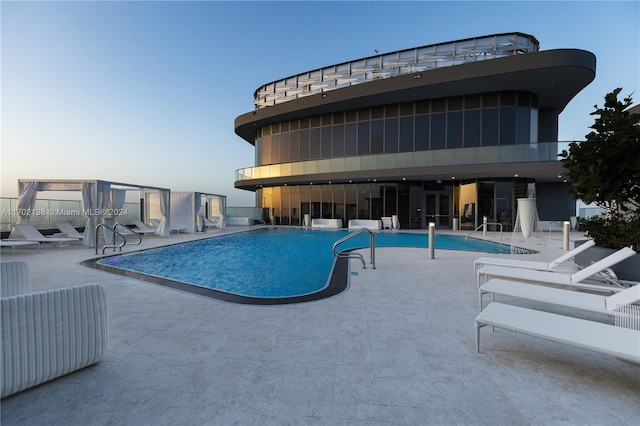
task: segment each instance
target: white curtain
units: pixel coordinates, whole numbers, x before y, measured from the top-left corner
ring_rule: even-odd
[[[194,195],[194,200],[193,204],[195,215],[194,213],[196,232],[201,232],[204,226],[202,216],[201,217],[200,212],[202,205],[202,194],[197,192]]]
[[[195,223],[194,218],[195,214],[194,209],[194,198],[195,194],[191,192],[171,192],[170,214],[170,228],[173,229],[179,228],[188,233],[195,233]]]
[[[210,196],[209,199],[209,219],[214,217],[218,217],[219,219],[217,226],[221,229],[226,228],[226,196]]]
[[[162,217],[161,221],[156,231],[157,235],[165,237],[170,237],[170,200],[171,194],[169,190],[160,190],[158,193],[160,213],[161,213]]]
[[[126,195],[126,190],[122,189],[111,189],[109,208],[108,210],[111,212],[118,212],[122,210],[124,206]],[[116,218],[117,222],[119,218]]]
[[[83,210],[88,213],[97,208],[97,197],[96,184],[92,182],[84,182],[81,189],[82,195]],[[94,214],[88,214],[87,223],[86,221],[83,239],[83,245],[91,247],[95,247],[95,228],[97,224]]]
[[[29,223],[30,213],[33,209],[36,201],[39,184],[38,182],[33,181],[31,182],[21,182],[21,192],[17,203],[18,215],[17,223]],[[12,228],[9,238],[17,238],[18,231]]]

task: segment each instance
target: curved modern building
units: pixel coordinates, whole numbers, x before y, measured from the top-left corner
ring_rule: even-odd
[[[474,229],[487,216],[489,223],[503,223],[508,231],[514,222],[517,198],[536,196],[540,220],[566,220],[575,213],[575,203],[568,194],[569,184],[561,175],[562,164],[556,155],[569,144],[558,142],[558,117],[569,101],[595,78],[596,57],[591,52],[575,49],[539,50],[539,43],[534,36],[520,33],[504,33],[418,47],[345,62],[287,77],[261,86],[254,92],[254,110],[235,118],[235,133],[255,147],[255,166],[238,170],[234,187],[256,192],[256,204],[263,208],[263,218],[274,224],[300,225],[305,214],[313,218],[341,218],[345,226],[349,219],[376,219],[397,214],[401,228],[426,228],[431,221],[440,227],[451,227],[456,217],[463,228]]]

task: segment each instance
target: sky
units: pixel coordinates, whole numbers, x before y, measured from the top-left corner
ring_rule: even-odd
[[[1,36],[0,80],[1,84],[1,196],[17,197],[17,179],[94,179],[226,195],[228,206],[254,206],[254,193],[234,188],[235,170],[255,166],[253,146],[234,134],[234,118],[253,110],[253,92],[265,83],[321,67],[373,55],[376,49],[381,53],[466,38],[506,32],[522,32],[537,37],[541,50],[572,48],[588,50],[597,56],[596,79],[571,101],[559,118],[559,141],[583,140],[594,120],[594,105],[602,106],[606,94],[621,86],[623,96],[632,94],[634,104],[640,103],[640,1],[517,1],[408,1],[327,1],[247,2],[198,1],[194,2],[150,1],[5,1],[0,2]]]

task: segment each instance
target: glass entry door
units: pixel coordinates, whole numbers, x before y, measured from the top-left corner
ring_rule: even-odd
[[[438,192],[426,192],[426,215],[427,227],[430,222],[435,223],[436,228],[448,228],[451,226],[450,209],[450,196],[448,193]]]

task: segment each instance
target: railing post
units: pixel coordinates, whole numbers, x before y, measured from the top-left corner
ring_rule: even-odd
[[[483,218],[483,236],[486,236],[487,234],[487,218],[485,215]]]
[[[435,223],[431,222],[429,224],[428,251],[429,255],[429,259],[434,259],[435,257]]]
[[[374,269],[376,269],[375,262],[375,236],[373,232],[369,231],[370,237],[370,256],[373,270]]]

